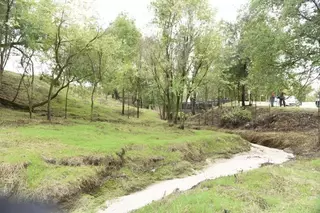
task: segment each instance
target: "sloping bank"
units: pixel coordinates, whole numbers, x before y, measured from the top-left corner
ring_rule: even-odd
[[[144,190],[136,193],[113,200],[107,202],[107,209],[99,211],[102,213],[110,213],[114,212],[121,213],[126,213],[140,208],[155,201],[159,200],[166,196],[170,195],[171,193],[184,191],[192,188],[196,186],[200,183],[207,180],[214,179],[224,176],[233,175],[244,171],[248,171],[257,168],[265,164],[280,164],[287,161],[294,156],[281,150],[273,149],[257,145],[252,145],[251,151],[244,153],[238,154],[229,159],[219,160],[209,165],[206,169],[199,173],[185,178],[177,179],[161,182],[151,186]],[[205,212],[200,209],[197,211],[192,211],[188,208],[181,206],[181,208],[163,209],[163,212]],[[141,211],[148,212],[159,212],[159,204],[155,204]],[[192,205],[196,205],[196,203],[192,203]]]

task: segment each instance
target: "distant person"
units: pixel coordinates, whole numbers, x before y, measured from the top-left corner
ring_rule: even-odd
[[[271,107],[274,107],[275,98],[275,94],[273,91],[270,98]]]
[[[285,107],[286,106],[285,99],[285,93],[283,92],[281,92],[279,97],[280,103],[280,107],[284,106]]]

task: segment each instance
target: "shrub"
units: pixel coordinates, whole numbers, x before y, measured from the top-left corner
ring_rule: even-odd
[[[224,113],[221,118],[221,126],[228,127],[238,127],[251,121],[252,120],[252,116],[250,111],[246,109],[238,108],[233,108],[231,111],[227,112]]]

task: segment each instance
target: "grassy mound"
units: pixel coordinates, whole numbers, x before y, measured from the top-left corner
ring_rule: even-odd
[[[174,213],[189,212],[252,212],[261,213],[265,212],[272,213],[316,213],[320,211],[320,183],[319,179],[320,175],[320,159],[316,160],[301,160],[288,163],[282,166],[269,166],[250,172],[206,182],[202,184],[197,188],[186,193],[173,195],[162,201],[154,203],[140,210],[136,211],[137,213],[150,212],[170,212]]]

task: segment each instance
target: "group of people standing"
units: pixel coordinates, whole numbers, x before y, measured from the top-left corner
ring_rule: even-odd
[[[285,100],[285,93],[283,92],[282,91],[278,97],[277,95],[277,99],[278,98],[280,103],[280,107],[284,106],[283,107],[287,106],[286,105]],[[270,99],[271,107],[274,107],[274,103],[276,99],[276,98],[275,92],[272,92]]]

